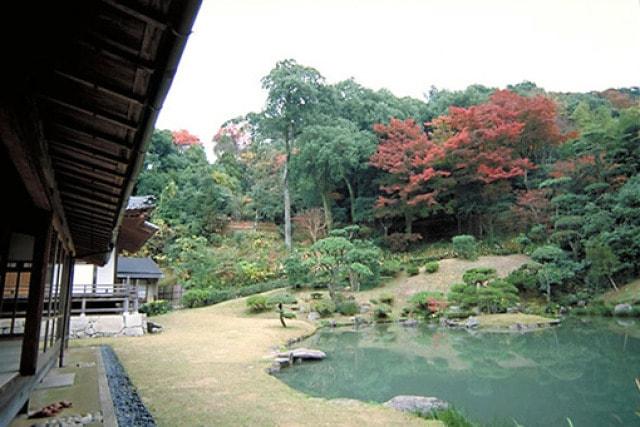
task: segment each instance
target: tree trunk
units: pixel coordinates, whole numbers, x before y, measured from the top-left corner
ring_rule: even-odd
[[[614,289],[614,290],[618,291],[619,290],[615,282],[612,277],[613,276],[608,276],[608,278],[611,284]]]
[[[352,185],[351,184],[347,178],[343,176],[343,179],[346,185],[349,194],[350,206],[350,211],[351,223],[354,224],[355,222],[355,197]]]
[[[407,212],[406,214],[405,212],[405,233],[408,235],[412,234],[412,229],[413,219],[412,215]]]
[[[546,295],[547,303],[550,303],[551,301],[551,286],[548,280],[547,279],[546,288]]]
[[[328,195],[326,191],[321,191],[321,195],[323,206],[325,221],[326,226],[328,231],[331,231],[333,227],[333,220],[330,201]]]
[[[289,189],[289,168],[291,151],[290,128],[286,130],[285,139],[286,156],[284,168],[283,179],[284,209],[284,218],[285,222],[284,226],[285,238],[285,245],[288,251],[292,251],[292,241],[291,218],[291,205]]]

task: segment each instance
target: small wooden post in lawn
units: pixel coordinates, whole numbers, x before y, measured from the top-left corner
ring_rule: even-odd
[[[287,326],[284,319],[284,313],[283,304],[279,302],[278,307],[280,321],[283,327],[286,328]]]

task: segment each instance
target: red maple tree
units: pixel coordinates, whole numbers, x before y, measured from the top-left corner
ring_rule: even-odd
[[[197,145],[201,145],[202,143],[198,137],[192,134],[186,129],[181,129],[183,130],[172,131],[173,141],[177,146],[182,147],[187,147]]]
[[[380,124],[374,125],[374,130],[380,138],[380,144],[370,160],[371,165],[388,173],[380,188],[383,193],[378,199],[375,208],[380,216],[405,217],[405,233],[411,234],[413,221],[421,209],[437,206],[438,202],[436,198],[439,191],[433,183],[436,178],[447,176],[448,172],[436,169],[435,163],[444,157],[444,149],[431,141],[421,127],[413,119],[401,120],[392,118],[388,125]]]
[[[439,117],[430,124],[437,128],[437,132],[448,136],[443,144],[452,168],[459,182],[463,184],[475,181],[480,181],[486,184],[501,180],[524,175],[526,170],[534,168],[533,163],[527,158],[521,158],[515,155],[514,148],[524,127],[523,123],[518,121],[516,113],[492,103],[488,103],[467,108],[451,107],[448,115]]]

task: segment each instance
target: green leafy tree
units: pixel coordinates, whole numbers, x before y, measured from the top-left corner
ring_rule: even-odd
[[[601,243],[596,242],[586,246],[586,260],[589,264],[589,269],[587,277],[592,284],[599,285],[602,281],[604,279],[608,280],[612,287],[616,290],[618,289],[613,277],[620,267],[620,261],[610,247]]]
[[[356,216],[356,196],[353,182],[355,175],[367,166],[367,161],[374,151],[376,143],[373,134],[365,131],[361,131],[352,123],[343,119],[338,119],[327,125],[312,125],[305,128],[298,138],[298,151],[294,157],[294,161],[300,174],[311,179],[321,198],[325,217],[325,222],[330,230],[333,226],[333,220],[330,193],[334,191],[338,185],[345,184],[349,197],[350,215],[352,222]]]
[[[534,261],[541,265],[537,272],[538,282],[545,293],[548,302],[551,302],[552,291],[552,287],[562,286],[569,280],[574,278],[580,269],[580,264],[575,262],[570,259],[567,253],[557,246],[551,245],[538,247],[531,255]]]
[[[291,159],[296,139],[312,113],[318,100],[324,79],[317,70],[297,64],[294,60],[288,59],[277,63],[275,68],[266,76],[262,80],[262,86],[268,93],[266,105],[262,115],[261,124],[263,131],[275,138],[281,139],[284,145],[283,186],[284,219],[285,231],[285,244],[288,249],[292,249],[291,216],[290,176]]]

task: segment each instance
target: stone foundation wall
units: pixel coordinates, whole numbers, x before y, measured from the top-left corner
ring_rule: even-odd
[[[120,315],[111,315],[89,316],[84,315],[71,317],[70,322],[70,338],[85,338],[119,336],[143,336],[146,330],[146,315],[139,313],[128,313]]]

